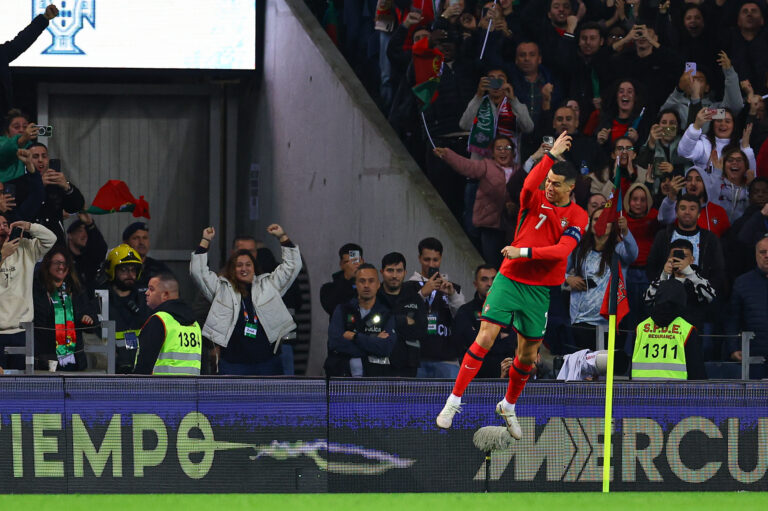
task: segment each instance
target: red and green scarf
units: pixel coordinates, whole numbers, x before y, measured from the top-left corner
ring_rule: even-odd
[[[54,309],[55,336],[56,342],[56,353],[59,365],[64,366],[75,363],[76,335],[74,320],[74,315],[71,297],[62,287],[60,290],[50,293],[50,299]]]

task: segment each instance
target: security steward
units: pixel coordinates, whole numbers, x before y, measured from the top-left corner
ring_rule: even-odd
[[[357,297],[348,302],[337,305],[331,318],[328,330],[328,358],[325,364],[326,376],[392,376],[390,356],[397,339],[395,332],[395,319],[389,308],[376,298],[380,285],[377,269],[373,265],[366,263],[359,266],[355,273]]]
[[[143,265],[139,254],[127,244],[121,244],[110,250],[106,258],[104,272],[108,276],[109,301],[108,314],[110,320],[115,320],[116,336],[116,371],[120,374],[128,374],[132,373],[136,357],[136,350],[138,346],[138,336],[142,326],[152,313],[146,303],[145,295],[138,291],[137,283],[142,273]]]
[[[147,305],[156,312],[144,323],[139,336],[139,345],[134,374],[173,375],[185,375],[196,376],[200,375],[202,351],[202,339],[200,326],[195,320],[195,315],[192,309],[179,299],[179,283],[171,273],[160,273],[149,280],[146,295]]]
[[[633,380],[697,380],[706,379],[700,344],[694,327],[681,316],[686,307],[687,297],[684,285],[675,278],[663,282],[659,286],[651,316],[637,325],[635,345],[633,351],[631,376]]]

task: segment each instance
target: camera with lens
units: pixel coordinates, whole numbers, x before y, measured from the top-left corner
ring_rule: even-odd
[[[36,126],[37,134],[38,137],[50,137],[52,136],[53,128],[52,126]]]

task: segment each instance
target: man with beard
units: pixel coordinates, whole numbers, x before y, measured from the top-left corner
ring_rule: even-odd
[[[687,171],[685,178],[674,176],[669,184],[668,193],[659,207],[658,221],[662,224],[672,224],[676,218],[676,202],[680,191],[685,187],[685,194],[695,196],[699,202],[700,214],[697,221],[700,228],[710,231],[719,238],[730,228],[730,222],[725,209],[709,200],[701,171],[694,166]]]
[[[685,239],[692,245],[691,263],[697,265],[699,274],[713,285],[716,295],[721,295],[725,289],[725,263],[721,244],[718,237],[708,230],[701,228],[698,222],[702,213],[699,197],[689,193],[684,195],[677,201],[676,208],[677,223],[671,224],[657,233],[647,259],[646,272],[649,281],[655,281],[662,272],[669,257],[671,243],[678,239]]]
[[[418,296],[413,287],[402,287],[406,274],[406,261],[404,256],[396,251],[383,256],[381,263],[382,285],[377,294],[377,301],[388,307],[394,316],[397,339],[390,356],[391,375],[402,377],[416,377],[419,364],[421,341],[427,334],[427,307],[425,302]]]
[[[115,321],[117,348],[116,373],[129,374],[133,371],[138,343],[138,336],[143,325],[151,313],[146,303],[146,296],[138,290],[138,281],[142,272],[142,261],[138,253],[127,244],[121,244],[111,250],[107,255],[105,272],[109,278],[109,319]]]

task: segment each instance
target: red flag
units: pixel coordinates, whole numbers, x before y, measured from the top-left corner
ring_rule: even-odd
[[[619,157],[616,161],[613,189],[612,193],[605,205],[602,214],[595,222],[592,228],[594,232],[597,236],[601,236],[605,234],[608,223],[616,223],[618,219],[619,214],[622,210],[621,185],[621,174],[619,166]]]
[[[437,98],[438,94],[437,89],[439,85],[443,62],[443,55],[438,49],[429,47],[429,38],[424,38],[414,44],[412,48],[412,55],[416,85],[412,89],[414,93],[422,103],[422,111],[426,110]]]
[[[630,310],[624,281],[621,269],[621,264],[618,262],[618,282],[617,299],[616,324],[618,325]],[[600,314],[608,320],[609,314],[610,290],[610,283],[606,288],[600,311]],[[606,211],[602,214],[605,215]]]
[[[106,214],[116,212],[132,212],[134,217],[142,217],[150,219],[149,210],[149,205],[144,199],[143,195],[137,199],[133,196],[128,187],[123,181],[117,180],[110,180],[100,188],[87,212],[93,214]]]
[[[336,46],[339,46],[338,37],[338,15],[333,0],[329,0],[327,8],[323,16],[321,23],[328,35]]]

